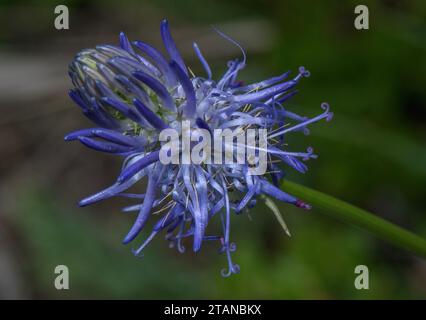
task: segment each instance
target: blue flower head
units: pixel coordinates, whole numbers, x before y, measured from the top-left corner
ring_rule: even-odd
[[[150,234],[134,253],[139,256],[148,243],[159,233],[164,231],[167,240],[181,252],[186,250],[182,242],[186,238],[193,238],[193,251],[198,251],[204,241],[218,241],[221,251],[227,256],[228,267],[221,272],[225,276],[239,272],[239,266],[232,262],[231,253],[237,247],[230,240],[230,216],[232,211],[240,215],[255,205],[257,199],[266,199],[269,204],[272,198],[309,210],[309,205],[278,188],[286,166],[303,173],[308,169],[303,161],[316,157],[311,148],[304,152],[289,151],[285,140],[286,134],[297,131],[308,133],[307,125],[325,118],[330,121],[332,115],[327,104],[322,103],[323,113],[313,118],[305,118],[286,109],[286,103],[296,92],[295,87],[302,78],[310,74],[301,66],[297,75],[289,80],[289,72],[260,82],[244,85],[236,78],[246,63],[245,53],[236,42],[217,30],[220,35],[237,45],[242,50],[243,59],[229,61],[227,71],[217,80],[213,80],[211,70],[197,45],[193,43],[193,48],[205,71],[206,77],[196,76],[187,68],[169,32],[168,21],[161,22],[161,35],[167,53],[167,57],[148,44],[140,41],[132,42],[121,32],[119,46],[103,45],[81,51],[70,64],[69,73],[75,88],[70,91],[70,97],[81,109],[84,115],[97,125],[93,128],[79,130],[66,135],[65,141],[77,140],[90,148],[124,157],[122,169],[115,183],[109,187],[80,201],[81,207],[115,196],[137,199],[140,203],[122,209],[127,212],[137,211],[136,220],[123,241],[126,245],[137,237],[150,217],[157,219]],[[249,163],[216,164],[212,163],[190,164],[164,164],[159,160],[161,147],[160,132],[164,129],[173,128],[181,135],[185,135],[180,124],[184,120],[189,121],[191,128],[201,128],[210,131],[227,128],[244,132],[250,128],[267,130],[267,172],[263,175],[251,175]],[[207,233],[207,225],[214,216],[220,216],[222,231],[217,235]],[[125,192],[143,178],[147,179],[147,186],[144,194]]]

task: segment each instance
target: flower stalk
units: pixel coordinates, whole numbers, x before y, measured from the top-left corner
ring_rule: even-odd
[[[426,239],[379,217],[365,210],[323,193],[287,180],[281,184],[282,189],[310,203],[313,207],[318,209],[322,212],[329,216],[358,227],[365,230],[382,239],[411,252],[420,257],[426,258]]]

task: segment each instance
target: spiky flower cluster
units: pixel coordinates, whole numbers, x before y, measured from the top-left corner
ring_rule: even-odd
[[[303,173],[308,169],[302,161],[316,157],[310,148],[305,152],[286,151],[285,134],[296,131],[307,132],[307,125],[325,118],[329,120],[332,115],[327,104],[322,104],[323,113],[310,119],[285,110],[285,102],[297,92],[293,89],[302,78],[310,75],[302,66],[294,79],[286,80],[290,72],[256,83],[244,85],[236,79],[239,72],[245,65],[245,53],[243,59],[230,61],[226,73],[217,81],[212,80],[212,71],[197,45],[193,45],[196,54],[207,74],[207,78],[191,75],[176,47],[168,28],[168,24],[165,19],[161,24],[161,35],[168,57],[142,41],[130,42],[122,32],[119,46],[105,45],[81,51],[70,64],[69,74],[76,89],[70,90],[70,96],[83,112],[98,127],[72,132],[65,137],[66,141],[76,140],[93,149],[126,157],[121,172],[113,185],[80,201],[79,205],[84,206],[115,196],[141,199],[141,203],[124,208],[128,212],[134,211],[138,213],[133,226],[122,242],[128,244],[142,231],[149,217],[156,217],[157,221],[148,237],[134,253],[139,256],[145,247],[160,231],[166,230],[166,239],[181,252],[185,251],[182,240],[193,236],[193,250],[198,251],[204,241],[218,241],[222,252],[227,255],[228,267],[221,271],[224,276],[239,272],[239,267],[231,261],[231,252],[235,250],[235,244],[230,241],[230,220],[231,210],[238,214],[254,206],[258,198],[271,197],[307,209],[309,205],[278,188],[279,183],[284,174],[283,163]],[[180,130],[183,119],[190,121],[192,127],[205,129],[226,128],[243,132],[250,128],[267,129],[268,172],[264,176],[249,175],[249,164],[162,164],[159,160],[159,131],[169,128]],[[216,215],[220,215],[223,231],[218,235],[206,234],[208,222]],[[125,192],[145,176],[148,184],[144,194]],[[218,31],[220,35],[239,46],[235,41]]]

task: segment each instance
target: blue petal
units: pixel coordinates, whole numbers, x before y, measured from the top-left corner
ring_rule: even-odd
[[[171,96],[167,90],[159,81],[147,74],[141,71],[136,71],[132,73],[134,77],[144,83],[156,93],[162,101],[165,108],[167,108],[174,112],[176,111],[176,107],[174,102]]]
[[[202,119],[198,117],[196,120],[196,123],[198,127],[209,131],[210,133],[211,131],[211,130],[208,124]]]
[[[90,104],[89,106],[82,98],[80,94],[79,90],[70,90],[69,93],[70,98],[84,110],[86,110],[90,108]]]
[[[100,100],[103,102],[120,112],[132,120],[136,122],[140,122],[140,118],[138,114],[133,110],[125,103],[120,101],[119,100],[108,97],[104,97]]]
[[[176,61],[171,61],[170,65],[172,69],[175,73],[178,79],[181,84],[184,91],[185,92],[186,102],[183,108],[183,112],[186,117],[191,118],[195,114],[196,106],[196,98],[194,88],[191,81],[185,72],[181,68]]]
[[[267,88],[260,91],[246,94],[238,95],[235,96],[235,101],[244,104],[262,100],[267,99],[292,88],[297,84],[297,82],[293,80],[286,82]]]
[[[185,211],[185,209],[182,205],[178,204],[176,204],[170,211],[169,213],[168,213],[155,224],[153,228],[154,231],[158,231],[162,230],[170,225],[179,215]]]
[[[194,41],[193,46],[194,50],[197,56],[201,63],[207,74],[208,79],[211,79],[212,77],[212,73],[209,65],[205,58],[203,56],[200,49],[199,48],[198,46]]]
[[[120,124],[107,113],[105,111],[100,105],[94,96],[91,99],[92,108],[94,108],[92,110],[88,110],[87,114],[92,114],[91,119],[96,123],[101,126],[106,127],[112,129],[116,129],[120,127]]]
[[[156,189],[156,180],[153,174],[151,173],[148,178],[148,183],[146,192],[144,200],[138,216],[136,220],[131,229],[124,239],[122,243],[126,244],[133,240],[143,228],[148,218],[152,208],[155,199]]]
[[[198,196],[198,204],[200,211],[200,216],[198,220],[199,221],[195,220],[195,228],[193,249],[196,253],[201,247],[202,240],[204,236],[205,230],[207,226],[208,220],[208,209],[207,207],[208,199],[207,195],[208,191],[207,185],[207,181],[204,175],[203,171],[200,166],[195,166],[195,173],[197,180],[195,186],[195,191]]]
[[[89,137],[93,137],[94,135],[92,131],[94,129],[84,129],[80,130],[74,131],[66,135],[64,138],[65,141],[72,141],[78,139],[78,137],[82,136]]]
[[[298,199],[291,195],[286,193],[280,189],[271,184],[265,180],[264,179],[260,179],[261,187],[262,192],[279,200],[282,201],[293,204],[296,204],[297,200]]]
[[[123,170],[117,180],[117,182],[122,183],[132,177],[146,167],[158,161],[159,159],[159,150],[150,153],[144,157],[136,161]]]
[[[161,24],[161,34],[164,45],[168,53],[170,58],[178,63],[182,70],[187,74],[187,69],[185,64],[177,48],[171,35],[169,29],[168,22],[165,18]]]
[[[79,206],[86,206],[106,199],[114,196],[126,190],[132,186],[141,179],[141,178],[145,176],[145,174],[142,174],[135,176],[130,179],[124,183],[120,184],[121,183],[116,183],[109,187],[95,194],[88,197],[87,197],[79,202]]]
[[[265,80],[259,82],[237,88],[231,91],[235,92],[244,92],[251,91],[257,89],[262,89],[282,81],[287,78],[291,71],[287,71],[287,72],[279,76],[278,76]]]
[[[123,134],[113,130],[104,129],[100,128],[94,128],[96,129],[92,129],[92,133],[96,136],[112,142],[120,144],[134,147],[138,146],[138,141],[135,139],[129,136],[123,135]]]
[[[160,118],[139,100],[134,98],[133,102],[135,106],[141,115],[155,128],[159,130],[162,130],[168,128],[168,125]]]
[[[110,153],[121,154],[125,154],[132,151],[132,148],[129,147],[116,144],[107,142],[103,142],[89,138],[81,136],[78,137],[78,138],[80,142],[87,146],[88,147],[96,150],[99,151]]]
[[[107,63],[115,68],[121,73],[128,76],[131,76],[132,72],[136,70],[140,70],[150,74],[154,76],[160,76],[161,72],[155,67],[151,65],[144,64],[129,58],[118,56],[119,57],[115,57],[108,60]],[[139,57],[140,60],[143,57]]]
[[[120,44],[121,48],[125,50],[131,54],[135,54],[135,53],[130,43],[130,42],[126,36],[124,32],[121,32],[119,36],[120,40]]]
[[[241,211],[251,200],[256,194],[258,191],[258,187],[257,185],[253,185],[248,191],[238,205],[236,211]]]
[[[147,44],[141,41],[135,41],[134,44],[135,46],[147,55],[156,63],[167,82],[168,86],[172,86],[176,85],[177,82],[175,76],[170,68],[170,67],[167,61],[159,51]]]
[[[298,90],[295,90],[288,93],[280,94],[271,98],[264,103],[266,104],[270,104],[277,103],[281,104],[289,99],[298,93]]]

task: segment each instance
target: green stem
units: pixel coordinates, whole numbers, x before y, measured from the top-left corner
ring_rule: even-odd
[[[426,240],[415,234],[385,220],[371,213],[340,200],[320,192],[286,180],[282,185],[283,190],[290,193],[299,198],[311,204],[315,208],[319,209],[330,216],[359,227],[368,231],[380,238],[412,252],[421,257],[426,257]]]

